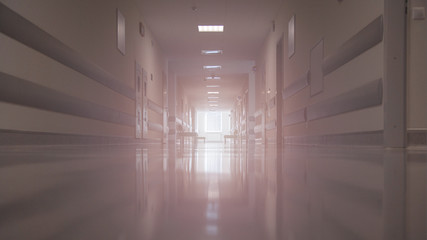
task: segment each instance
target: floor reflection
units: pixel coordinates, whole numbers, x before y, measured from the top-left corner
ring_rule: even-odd
[[[279,149],[258,145],[207,143],[195,145],[173,146],[168,148],[131,146],[61,147],[43,147],[3,148],[0,153],[0,239],[112,239],[116,240],[173,239],[288,239],[427,239],[426,202],[427,181],[426,150],[388,150],[368,148],[290,147]]]

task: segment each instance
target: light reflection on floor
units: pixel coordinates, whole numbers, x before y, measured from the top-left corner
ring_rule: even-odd
[[[280,151],[270,146],[265,149],[260,145],[242,145],[215,143],[200,144],[196,146],[188,145],[165,148],[136,146],[48,147],[33,147],[1,148],[0,156],[0,239],[160,239],[196,240],[203,239],[378,239],[427,239],[426,203],[427,179],[427,150],[402,151],[367,148],[300,147],[287,147]]]

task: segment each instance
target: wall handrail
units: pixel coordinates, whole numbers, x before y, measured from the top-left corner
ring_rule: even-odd
[[[148,121],[148,129],[151,130],[158,132],[163,132],[163,126],[161,124],[155,123]]]
[[[0,32],[33,49],[45,55],[70,68],[126,97],[135,100],[136,95],[134,89],[124,84],[100,67],[92,62],[86,59],[73,49],[66,45],[62,42],[17,13],[0,2]]]
[[[159,105],[153,101],[149,99],[148,100],[148,104],[147,102],[148,108],[161,115],[163,114],[163,108]]]

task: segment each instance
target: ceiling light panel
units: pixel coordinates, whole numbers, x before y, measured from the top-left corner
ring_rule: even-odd
[[[219,99],[219,97],[217,96],[208,96],[208,99]]]
[[[218,88],[221,86],[217,85],[208,85],[205,87],[210,88]]]
[[[208,77],[205,77],[205,80],[221,80],[221,77],[217,76],[212,76]]]
[[[205,65],[204,67],[203,65],[203,69],[208,70],[219,70],[223,67],[219,65]]]
[[[209,94],[219,94],[219,92],[206,92]]]
[[[223,54],[223,51],[221,50],[201,50],[201,54],[204,55],[219,55]]]
[[[198,25],[198,31],[201,32],[223,32],[224,30],[224,25]]]

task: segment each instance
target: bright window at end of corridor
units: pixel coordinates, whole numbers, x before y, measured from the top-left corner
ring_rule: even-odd
[[[206,112],[205,115],[205,132],[222,132],[222,113],[220,112]]]

